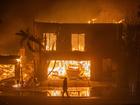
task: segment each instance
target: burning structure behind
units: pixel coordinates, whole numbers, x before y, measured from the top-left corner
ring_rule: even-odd
[[[34,35],[40,39],[41,39],[41,43],[45,46],[45,50],[34,45],[35,49],[39,49],[39,52],[35,54],[36,56],[35,60],[36,62],[35,68],[36,74],[35,74],[38,79],[44,81],[42,85],[47,86],[50,92],[51,92],[51,96],[61,96],[62,81],[66,76],[68,79],[69,92],[70,96],[92,96],[92,91],[95,91],[93,87],[105,87],[110,84],[115,85],[118,83],[118,79],[117,74],[120,72],[117,64],[120,56],[120,46],[119,48],[120,37],[122,34],[122,24],[108,23],[87,24],[77,23],[51,23],[35,22],[34,28],[35,32]],[[100,82],[109,83],[109,84],[104,85]]]

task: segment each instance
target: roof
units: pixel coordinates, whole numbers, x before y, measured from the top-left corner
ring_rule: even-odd
[[[4,56],[0,55],[0,64],[13,64],[17,63],[16,59],[20,58],[20,56],[14,55]]]
[[[101,25],[105,24],[103,25],[107,24],[111,24],[109,25],[114,24],[123,24],[121,23],[112,23],[114,22],[110,23],[112,22],[106,23],[85,23],[87,22],[83,23],[73,23],[69,22],[71,23],[66,22],[68,23],[60,22],[51,22],[45,21],[35,20],[34,22],[37,24],[53,24],[66,25],[66,24],[69,25]]]

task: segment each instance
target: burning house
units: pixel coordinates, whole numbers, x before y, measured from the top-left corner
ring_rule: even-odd
[[[66,76],[68,79],[68,92],[70,96],[93,96],[97,93],[98,94],[104,93],[105,94],[104,90],[108,92],[105,87],[111,87],[115,88],[119,81],[119,72],[120,74],[119,62],[121,54],[120,39],[122,35],[122,24],[118,23],[96,23],[92,24],[80,23],[51,23],[37,22],[37,20],[34,24],[34,37],[40,39],[41,45],[43,45],[43,48],[33,43],[33,48],[37,51],[32,54],[33,55],[32,59],[28,62],[24,59],[28,58],[25,53],[25,49],[20,49],[20,56],[14,56],[13,58],[5,57],[6,58],[1,57],[0,64],[1,71],[0,81],[13,77],[15,82],[13,86],[18,86],[18,80],[20,85],[29,86],[33,86],[37,79],[40,83],[39,88],[43,87],[43,89],[47,90],[48,96],[62,96],[62,86],[63,80]]]
[[[3,83],[3,85],[10,85],[14,84],[15,81],[13,80],[19,79],[18,65],[17,60],[17,59],[21,58],[17,55],[0,55],[0,83]],[[4,84],[7,82],[9,84]]]
[[[33,46],[37,49],[39,49],[39,53],[36,53],[35,63],[36,61],[35,70],[35,75],[39,80],[43,80],[42,85],[47,87],[50,96],[61,96],[62,90],[62,82],[65,77],[69,78],[68,79],[68,91],[70,96],[92,96],[95,91],[95,88],[98,87],[107,86],[107,83],[113,84],[117,84],[118,79],[117,75],[119,71],[117,62],[119,58],[120,54],[120,46],[119,48],[120,37],[122,33],[122,24],[108,23],[97,23],[93,24],[79,23],[50,23],[38,22],[36,21],[34,25],[34,32],[35,37],[39,37],[41,39],[41,43],[45,46],[45,50],[36,46]]]
[[[0,56],[0,81],[6,79],[11,78],[17,76],[15,72],[16,68],[17,61],[14,59],[18,59],[20,57],[18,56]]]
[[[2,53],[1,51],[0,58],[0,90],[6,90],[8,87],[8,91],[9,90],[15,87],[21,87],[21,85],[28,84],[25,82],[29,81],[33,73],[33,68],[32,63],[26,61],[25,63],[25,49],[20,49],[20,51],[17,51],[13,53],[13,51],[7,53],[7,52]]]

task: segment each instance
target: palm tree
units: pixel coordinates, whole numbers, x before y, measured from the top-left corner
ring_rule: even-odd
[[[40,75],[38,76],[36,77],[38,78],[40,82],[44,79],[49,76],[54,69],[56,62],[55,60],[54,66],[49,74],[48,75],[47,73],[45,77],[45,72],[44,69],[45,65],[46,65],[47,69],[50,63],[49,61],[47,64],[46,64],[46,60],[47,60],[45,56],[45,50],[46,52],[45,48],[46,47],[42,44],[40,39],[29,33],[29,32],[28,28],[26,31],[21,30],[17,33],[15,34],[21,37],[20,44],[22,48],[26,47],[26,45],[31,52],[32,53],[34,53],[31,55],[35,55],[36,54],[37,55],[39,59],[38,63],[35,61],[37,61],[35,57],[33,57],[34,63],[34,67],[36,67],[35,71],[33,72],[36,72],[35,75]],[[32,46],[33,43],[37,45],[38,45],[39,49],[40,50],[38,50]],[[40,72],[37,71],[40,70]],[[54,43],[53,46],[54,48]]]
[[[35,52],[37,52],[37,50],[33,48],[33,45],[32,47],[31,43],[35,43],[36,44],[40,46],[38,47],[44,48],[44,47],[41,42],[40,39],[35,37],[34,35],[30,34],[28,29],[25,31],[21,30],[17,33],[15,34],[22,37],[20,41],[20,43],[21,47],[25,47],[27,45],[30,51]],[[26,45],[25,46],[25,44],[26,44]]]
[[[32,56],[34,68],[33,76],[30,77],[35,77],[31,79],[34,79],[35,81],[35,78],[40,78],[36,75],[37,68],[38,69],[36,65],[38,65],[36,59],[35,54],[36,56],[38,52],[39,54],[39,50],[36,49],[38,48],[34,48],[33,45],[34,44],[38,45],[40,49],[41,48],[45,48],[44,47],[41,42],[39,38],[36,37],[29,32],[29,29],[25,30],[27,31],[21,30],[15,34],[21,37],[20,44],[21,48],[26,48],[27,47],[29,49],[30,53],[29,52],[30,56]]]

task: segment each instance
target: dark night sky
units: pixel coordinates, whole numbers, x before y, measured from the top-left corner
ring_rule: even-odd
[[[97,18],[98,23],[99,22],[111,22],[114,20],[118,21],[119,20],[127,16],[133,15],[137,15],[136,14],[140,0],[0,0],[0,51],[7,49],[12,50],[10,49],[15,50],[19,48],[19,39],[21,39],[14,34],[17,32],[21,29],[25,29],[30,28],[32,31],[33,21],[36,20],[50,22],[65,22],[69,23],[70,22],[74,23],[75,22],[80,23],[84,23],[93,18]]]

